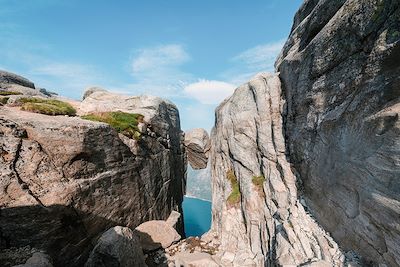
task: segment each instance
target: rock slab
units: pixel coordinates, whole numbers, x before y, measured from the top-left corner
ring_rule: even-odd
[[[145,259],[139,241],[138,237],[136,237],[133,231],[126,227],[117,226],[108,230],[102,234],[92,252],[91,253],[89,258],[84,267],[146,267]]]

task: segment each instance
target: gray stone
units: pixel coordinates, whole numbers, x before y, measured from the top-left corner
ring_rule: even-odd
[[[213,187],[213,220],[210,235],[217,236],[220,242],[219,253],[220,262],[224,266],[275,266],[296,266],[304,264],[312,259],[328,261],[332,266],[340,266],[342,253],[331,237],[321,229],[315,221],[307,214],[297,198],[296,178],[286,157],[283,127],[283,116],[284,102],[281,98],[281,84],[277,74],[262,74],[258,75],[249,82],[236,89],[234,94],[220,105],[216,111],[216,123],[211,135],[211,164]],[[237,180],[239,197],[233,202],[230,196],[233,190],[229,178]],[[252,181],[258,176],[258,184]]]
[[[343,249],[356,251],[368,262],[393,266],[400,266],[400,230],[398,223],[400,216],[400,87],[400,2],[388,0],[377,1],[345,0],[319,1],[306,1],[297,14],[292,31],[276,64],[284,87],[287,110],[285,135],[291,161],[298,172],[304,188],[304,198],[318,221],[338,242]]]
[[[26,262],[25,264],[17,265],[13,267],[53,267],[51,257],[46,254],[42,252],[35,252]]]
[[[204,129],[200,128],[196,128],[190,130],[185,133],[185,141],[184,141],[187,151],[188,161],[192,168],[196,170],[201,169],[206,169],[207,165],[210,147],[210,141],[208,133]]]
[[[106,90],[100,87],[90,87],[86,89],[82,98],[82,100],[84,100],[93,93],[96,92],[105,92]]]
[[[7,88],[8,85],[18,85],[22,87],[26,87],[28,88],[35,89],[34,83],[23,77],[16,74],[5,71],[1,71],[0,69],[0,88]]]
[[[167,248],[173,244],[181,239],[181,237],[173,227],[168,222],[164,221],[156,220],[148,221],[143,223],[135,228],[135,230],[140,239],[141,245],[144,251],[152,251],[161,248]]]
[[[103,233],[90,255],[88,260],[85,265],[85,267],[145,267],[146,265],[143,253],[139,243],[139,239],[134,235],[133,231],[126,227],[116,226]]]

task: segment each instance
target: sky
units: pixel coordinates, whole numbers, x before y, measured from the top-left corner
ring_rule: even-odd
[[[257,73],[265,71],[274,72],[273,64],[290,31],[295,13],[302,3],[302,0],[190,0],[122,0],[118,1],[94,0],[0,0],[0,69],[16,73],[33,81],[38,88],[45,88],[71,98],[80,99],[85,89],[92,86],[98,86],[108,90],[129,95],[150,94],[168,99],[177,105],[180,113],[181,125],[184,130],[200,127],[210,130],[214,123],[214,111],[218,104],[231,95],[236,87],[244,83]]]

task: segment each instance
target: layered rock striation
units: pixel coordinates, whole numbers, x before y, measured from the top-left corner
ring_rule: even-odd
[[[0,217],[0,244],[2,249],[29,246],[45,252],[51,256],[55,266],[83,266],[97,239],[105,230],[117,225],[133,228],[146,221],[167,219],[173,209],[182,213],[181,205],[185,189],[186,158],[181,138],[178,110],[174,105],[158,98],[138,97],[139,103],[145,103],[144,107],[132,102],[130,112],[145,113],[158,137],[143,136],[141,140],[130,139],[120,134],[108,124],[84,120],[78,117],[50,116],[21,111],[13,107],[1,107],[0,112],[0,170],[1,174],[0,187],[1,212]],[[168,136],[172,146],[167,146],[159,138]],[[183,234],[182,220],[178,219],[177,230]]]
[[[220,244],[220,261],[228,266],[266,266],[296,266],[316,262],[340,266],[344,258],[337,245],[330,236],[323,231],[300,203],[296,185],[296,178],[287,159],[283,126],[284,101],[281,97],[281,84],[277,74],[259,74],[248,83],[236,89],[235,93],[218,107],[216,113],[216,123],[211,136],[212,144],[211,149],[213,185],[213,222],[210,234],[218,236]]]
[[[234,94],[217,108],[215,127],[211,135],[211,161],[213,184],[213,218],[212,229],[206,238],[214,237],[221,245],[215,261],[227,266],[282,266],[291,265],[345,266],[351,264],[393,266],[400,265],[399,221],[400,211],[399,185],[400,169],[400,75],[400,5],[399,1],[321,0],[306,0],[295,17],[291,33],[276,63],[277,74],[261,74],[237,89]],[[331,233],[332,237],[324,229]]]
[[[287,104],[287,115],[285,119],[285,132],[287,148],[290,158],[302,181],[303,195],[318,221],[339,243],[346,250],[355,250],[370,264],[384,263],[388,266],[400,266],[400,119],[400,2],[388,0],[376,1],[345,0],[321,1],[305,1],[302,8],[297,12],[291,33],[276,64],[284,89],[284,94]]]
[[[210,139],[207,131],[201,128],[196,128],[185,132],[185,141],[184,141],[187,151],[188,161],[192,168],[196,170],[205,169],[207,166],[210,148]]]

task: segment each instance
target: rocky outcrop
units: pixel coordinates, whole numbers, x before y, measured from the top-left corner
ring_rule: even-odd
[[[181,237],[171,225],[165,221],[157,220],[148,221],[143,223],[135,228],[135,232],[139,237],[141,245],[144,251],[149,252],[161,248],[167,248],[175,242],[180,241]]]
[[[216,110],[216,123],[211,135],[211,155],[213,186],[213,220],[210,235],[216,235],[220,243],[218,255],[223,266],[296,266],[324,260],[332,266],[340,266],[344,261],[344,257],[333,239],[318,226],[299,201],[295,176],[286,155],[283,122],[284,101],[281,97],[281,85],[278,75],[261,74],[236,90],[233,96],[223,102]]]
[[[291,161],[301,177],[304,198],[318,221],[338,242],[346,250],[355,250],[370,264],[384,263],[388,266],[400,266],[400,230],[398,222],[400,217],[400,87],[400,1],[384,0],[376,1],[347,0],[321,1],[306,1],[296,15],[292,31],[276,64],[284,87],[284,94],[287,104],[287,113],[285,127],[286,142]]]
[[[188,161],[192,168],[196,170],[201,169],[206,169],[207,165],[210,147],[210,141],[208,133],[204,129],[200,128],[196,128],[185,132],[185,141],[184,141],[187,151]]]
[[[147,114],[158,136],[170,136],[172,146],[168,147],[156,138],[146,137],[138,143],[120,135],[107,124],[88,121],[76,117],[48,116],[20,111],[16,108],[4,107],[0,109],[0,147],[1,151],[0,164],[0,201],[1,205],[0,224],[0,247],[5,248],[30,246],[44,251],[52,257],[55,266],[83,266],[93,247],[93,241],[100,234],[111,227],[118,225],[134,228],[145,221],[167,219],[173,209],[180,212],[185,188],[185,178],[186,158],[180,142],[181,136],[178,111],[173,105],[158,98],[142,97],[137,100],[145,106],[135,109],[134,104],[130,104],[131,108]],[[178,232],[183,233],[183,227],[181,219],[177,226]]]
[[[85,267],[135,267],[143,267],[147,266],[145,260],[139,240],[135,235],[133,231],[126,227],[116,226],[103,233],[92,252],[91,253],[89,258],[85,265]]]
[[[2,71],[0,69],[0,89],[3,90],[17,92],[25,95],[34,96],[40,96],[44,97],[45,95],[41,92],[40,91],[35,89],[34,83],[23,77],[10,72]]]

